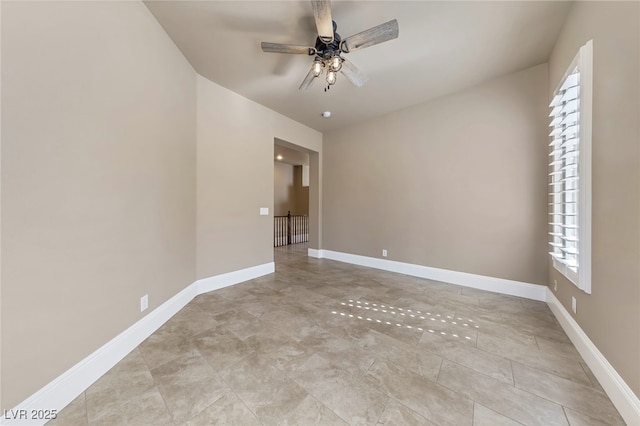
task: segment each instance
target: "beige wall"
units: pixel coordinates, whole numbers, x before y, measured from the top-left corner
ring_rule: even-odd
[[[302,166],[298,165],[296,166],[278,161],[274,161],[274,215],[279,216],[286,216],[289,212],[293,215],[308,215],[309,211],[309,187],[302,187]]]
[[[547,65],[540,65],[435,101],[409,108],[358,125],[324,134],[324,249],[381,258],[382,248],[388,249],[388,259],[433,267],[539,284],[547,283],[546,201],[547,145]]]
[[[290,164],[274,161],[274,209],[273,214],[276,216],[283,216],[287,215],[289,211],[293,214],[296,214],[296,199],[294,181],[294,166]]]
[[[571,313],[571,296],[577,298],[577,322],[635,393],[640,396],[640,193],[638,185],[640,180],[640,4],[636,2],[578,2],[572,8],[550,58],[548,94],[552,92],[580,47],[593,38],[594,61],[593,65],[592,192],[592,294],[588,295],[579,290],[550,266],[550,282],[558,281],[557,297]]]
[[[298,215],[309,215],[309,186],[302,186],[303,174],[303,168],[300,164],[294,167],[294,198],[295,206],[293,211]]]
[[[197,178],[197,278],[203,278],[273,261],[273,193],[274,171],[273,158],[275,138],[298,145],[304,149],[316,152],[311,156],[322,157],[322,134],[224,88],[198,75]],[[269,207],[270,216],[259,216],[259,207]],[[315,180],[320,181],[320,170],[315,166]],[[320,198],[316,196],[317,212],[320,205]]]
[[[196,74],[142,2],[3,2],[2,9],[2,338],[2,409],[9,409],[64,372],[195,280],[195,229]],[[149,294],[149,311],[140,314],[140,296]]]

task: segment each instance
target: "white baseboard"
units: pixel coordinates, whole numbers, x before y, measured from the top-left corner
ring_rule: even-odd
[[[275,269],[274,261],[266,264],[256,266],[199,280],[193,283],[165,302],[127,329],[19,404],[11,410],[5,410],[0,419],[0,425],[43,425],[48,420],[32,419],[32,413],[41,410],[55,410],[59,412],[115,365],[198,295],[272,273]]]
[[[326,250],[308,249],[308,255],[312,257],[323,258],[399,273],[412,276],[494,292],[540,301],[546,301],[546,286],[461,272],[383,259]]]
[[[202,294],[229,286],[275,272],[275,264],[273,261],[268,263],[264,264],[210,277],[198,280],[194,283],[197,287],[197,294]]]
[[[322,258],[322,250],[315,249],[311,248],[308,248],[308,256],[311,257],[318,258]]]
[[[630,426],[640,426],[640,400],[589,338],[574,319],[559,301],[551,290],[547,287],[546,300],[548,305],[560,324],[607,394],[625,421]]]

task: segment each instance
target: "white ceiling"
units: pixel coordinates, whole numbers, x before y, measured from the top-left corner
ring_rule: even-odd
[[[355,88],[339,73],[337,83],[326,93],[320,78],[308,92],[299,91],[298,87],[310,68],[313,57],[305,55],[291,55],[261,52],[260,41],[314,46],[316,33],[311,4],[306,1],[147,1],[146,4],[198,73],[220,85],[320,131],[328,131],[426,101],[467,88],[492,78],[546,62],[570,7],[570,2],[556,1],[332,1],[332,15],[338,26],[337,32],[344,38],[394,18],[398,20],[400,31],[397,39],[344,55],[370,77],[365,87]],[[332,111],[331,119],[322,119],[321,112]]]

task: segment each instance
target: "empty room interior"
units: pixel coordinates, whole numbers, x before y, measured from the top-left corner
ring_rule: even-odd
[[[640,425],[640,1],[612,1],[4,1],[0,1],[1,134],[0,157],[0,425],[281,425]]]

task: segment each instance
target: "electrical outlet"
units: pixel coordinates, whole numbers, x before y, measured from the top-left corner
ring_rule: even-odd
[[[149,304],[148,303],[148,295],[145,295],[141,297],[140,302],[140,311],[142,312],[148,309]]]
[[[382,249],[382,255],[383,257],[387,257],[388,252],[387,251],[386,249]]]
[[[557,291],[557,280],[554,279],[554,291]]]
[[[577,303],[576,298],[572,296],[572,310],[575,315],[577,312]]]

